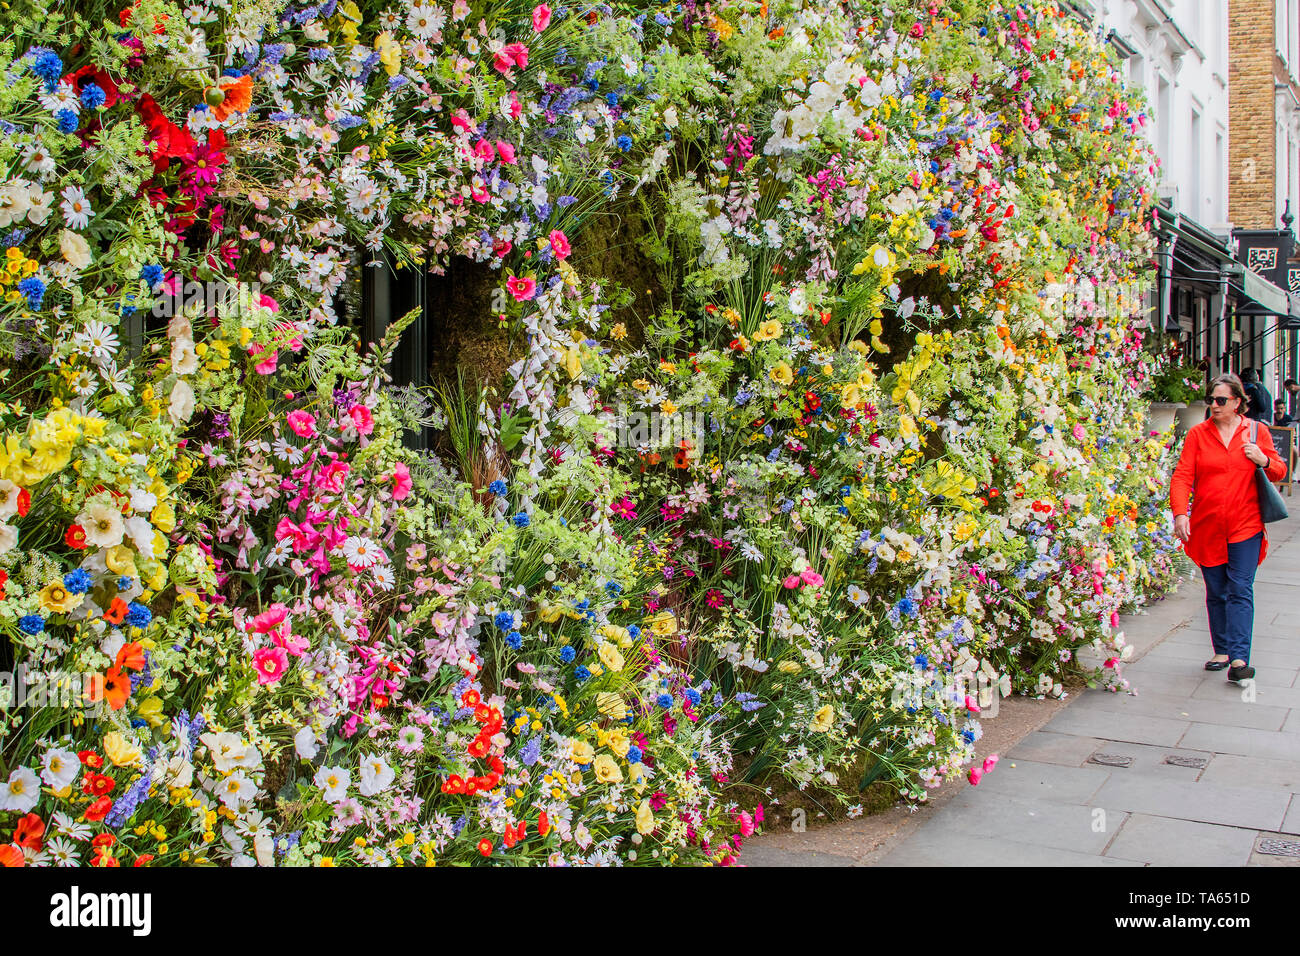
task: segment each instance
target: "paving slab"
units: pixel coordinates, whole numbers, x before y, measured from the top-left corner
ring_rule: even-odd
[[[1177,781],[1194,782],[1202,778],[1203,771],[1217,759],[1217,755],[1211,752],[1127,742],[1112,741],[1103,743],[1093,755],[1101,758],[1130,757],[1132,762],[1126,767],[1109,767],[1114,775],[1138,775],[1151,774]],[[1200,762],[1201,766],[1190,766],[1194,762]],[[1093,762],[1086,766],[1096,766]]]
[[[742,859],[744,865],[767,867],[853,867],[857,861],[850,857],[823,852],[780,849],[759,844],[745,846]]]
[[[1023,842],[962,834],[953,834],[943,843],[921,842],[914,838],[902,844],[883,859],[878,865],[912,867],[1010,867],[1014,866],[1067,867],[1142,866],[1140,862],[1092,854],[1040,846]]]
[[[1295,835],[1300,833],[1300,796],[1294,796],[1291,802],[1289,810],[1285,817],[1280,829],[1282,833]]]
[[[1247,786],[1280,790],[1300,794],[1300,761],[1270,759],[1232,754],[1217,754],[1199,778],[1202,782],[1228,786]]]
[[[1150,775],[1112,775],[1092,800],[1099,807],[1193,821],[1264,830],[1275,830],[1283,823],[1292,796],[1286,792],[1246,787],[1226,787],[1221,785],[1160,779]]]
[[[1099,738],[1084,737],[1047,731],[1036,731],[1023,738],[1002,759],[1013,762],[1027,760],[1073,767],[1081,766],[1087,759],[1104,742]]]
[[[1293,712],[1288,707],[1264,704],[1258,701],[1246,704],[1239,697],[1220,700],[1183,698],[1159,694],[1134,695],[1096,691],[1089,691],[1075,705],[1075,709],[1084,710],[1092,709],[1117,713],[1166,718],[1279,731]]]
[[[991,773],[984,774],[978,786],[980,790],[1023,798],[1080,805],[1087,804],[1090,798],[1106,782],[1110,769],[1094,765],[1071,767],[1025,759],[1002,758]],[[985,800],[986,796],[975,797],[972,793],[968,800]]]
[[[1155,866],[1243,866],[1248,862],[1254,849],[1257,832],[1247,829],[1135,813],[1128,818],[1105,853],[1107,857],[1136,861]]]
[[[1171,746],[1176,745],[1191,726],[1191,721],[1157,717],[1120,714],[1108,711],[1081,708],[1076,706],[1067,708],[1053,718],[1043,729],[1054,732],[1067,733],[1113,740]]]
[[[1250,728],[1216,726],[1211,724],[1193,723],[1180,742],[1180,746],[1190,749],[1205,750],[1221,753],[1284,760],[1300,760],[1300,736]]]
[[[1091,807],[989,793],[984,798],[975,798],[977,788],[973,788],[945,806],[941,812],[916,830],[906,842],[939,847],[961,836],[975,836],[1061,850],[1100,855],[1127,814],[1118,806],[1106,810],[1105,821],[1109,831],[1094,824],[1099,818]],[[1279,809],[1276,821],[1281,822],[1283,814]]]

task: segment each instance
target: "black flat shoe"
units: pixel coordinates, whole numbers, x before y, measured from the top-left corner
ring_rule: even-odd
[[[1228,668],[1230,661],[1222,661],[1210,660],[1205,663],[1204,668],[1207,671],[1220,671]]]
[[[1255,669],[1247,664],[1239,667],[1230,667],[1228,671],[1228,681],[1233,682],[1240,682],[1244,680],[1252,679],[1255,675]]]

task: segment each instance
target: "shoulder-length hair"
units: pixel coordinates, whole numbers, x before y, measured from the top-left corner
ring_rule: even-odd
[[[1244,411],[1247,403],[1247,397],[1242,380],[1236,374],[1226,373],[1218,376],[1211,381],[1207,393],[1207,400],[1218,386],[1225,385],[1229,388],[1233,396],[1241,401],[1238,411]]]

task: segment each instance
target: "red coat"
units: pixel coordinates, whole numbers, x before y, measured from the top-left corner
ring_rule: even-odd
[[[1171,480],[1170,503],[1174,515],[1190,514],[1190,538],[1184,547],[1186,555],[1199,566],[1212,567],[1228,563],[1228,544],[1247,540],[1265,529],[1260,515],[1255,476],[1257,466],[1245,456],[1242,447],[1249,438],[1250,420],[1243,417],[1229,444],[1225,447],[1213,419],[1207,419],[1191,428],[1186,435],[1180,458]],[[1256,444],[1270,461],[1265,470],[1270,480],[1279,481],[1287,469],[1278,455],[1267,427],[1259,422]],[[1267,549],[1267,538],[1265,534],[1258,560],[1263,562]],[[1195,497],[1189,513],[1189,499]]]

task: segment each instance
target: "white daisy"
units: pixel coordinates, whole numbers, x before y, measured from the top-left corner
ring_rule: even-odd
[[[120,344],[117,334],[111,327],[98,320],[91,320],[73,336],[74,342],[83,353],[89,355],[100,363],[107,362],[113,358]]]
[[[446,20],[446,13],[439,8],[427,6],[421,2],[412,7],[406,19],[406,24],[411,33],[420,38],[430,38],[442,28]]]
[[[351,782],[351,777],[349,771],[341,767],[334,767],[322,766],[313,777],[313,782],[324,791],[324,797],[327,802],[336,803],[345,798]]]
[[[67,839],[60,837],[55,837],[47,842],[45,848],[49,854],[52,864],[57,867],[69,867],[78,866],[80,862],[76,845]]]
[[[276,437],[272,449],[274,455],[280,460],[295,465],[302,463],[304,454],[303,449],[288,442],[282,437]]]
[[[383,551],[374,542],[367,538],[359,536],[349,536],[344,543],[342,549],[349,565],[355,568],[368,568],[383,560]]]
[[[386,591],[392,589],[395,583],[395,576],[393,570],[388,565],[379,565],[374,568],[372,572],[373,578],[375,582],[381,589]]]
[[[69,227],[75,230],[82,230],[88,226],[93,210],[82,188],[78,186],[68,186],[61,193],[64,200],[60,207],[63,212]]]
[[[265,557],[266,564],[270,566],[278,566],[288,560],[292,555],[292,550],[287,540],[283,541],[279,541],[271,549]]]

